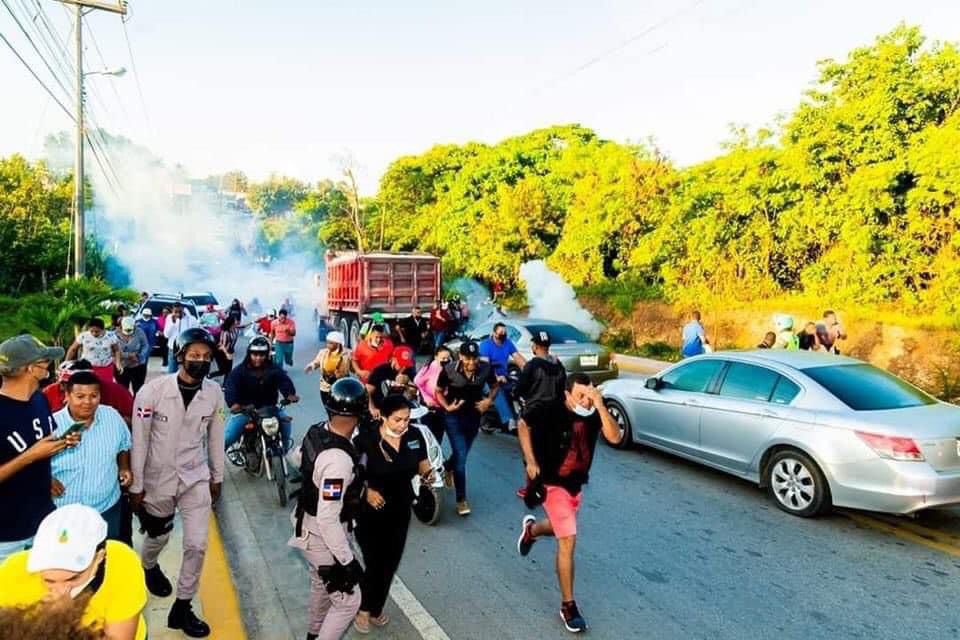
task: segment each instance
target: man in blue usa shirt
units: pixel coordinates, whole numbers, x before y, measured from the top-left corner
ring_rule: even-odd
[[[46,399],[39,390],[40,383],[48,377],[50,361],[63,357],[64,349],[46,346],[31,335],[20,335],[0,343],[0,375],[2,382],[0,389],[0,513],[5,514],[0,520],[0,560],[29,546],[40,523],[54,508],[51,496],[51,473],[50,458],[66,448],[74,446],[80,441],[77,433],[65,439],[57,439],[53,434],[55,424]]]

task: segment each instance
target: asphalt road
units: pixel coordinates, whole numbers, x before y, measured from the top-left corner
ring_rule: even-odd
[[[653,450],[612,451],[601,443],[579,520],[576,596],[595,638],[712,639],[810,638],[929,639],[960,638],[960,509],[929,512],[914,520],[839,513],[813,520],[794,518],[776,509],[758,487]],[[467,468],[472,516],[460,519],[454,512],[452,494],[437,526],[413,525],[399,576],[451,639],[567,637],[558,616],[559,596],[553,569],[555,546],[551,540],[538,541],[527,559],[519,558],[515,546],[519,523],[526,509],[513,493],[523,480],[516,440],[506,435],[479,435]],[[297,553],[285,545],[291,531],[287,510],[279,507],[271,484],[232,468],[218,512],[250,639],[303,638],[306,620],[307,572]],[[304,401],[292,408],[295,436],[323,416],[315,379],[301,372],[316,345],[300,343],[293,378]],[[383,638],[421,637],[392,603],[393,623],[373,634]]]

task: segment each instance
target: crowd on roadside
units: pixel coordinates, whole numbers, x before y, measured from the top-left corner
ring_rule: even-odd
[[[776,349],[809,351],[840,354],[840,342],[847,339],[846,331],[833,310],[825,310],[820,322],[808,321],[797,331],[793,316],[782,314],[774,315],[773,330],[766,332],[756,349]],[[713,348],[701,319],[700,311],[693,311],[689,321],[681,328],[680,352],[684,358],[711,352]]]
[[[206,637],[211,629],[192,609],[204,560],[211,507],[219,499],[230,434],[246,420],[236,409],[251,399],[276,403],[278,395],[295,402],[297,393],[283,367],[293,365],[294,324],[287,309],[280,309],[269,323],[247,322],[244,307],[236,300],[224,313],[208,307],[197,319],[178,303],[156,318],[144,304],[136,317],[120,307],[108,323],[93,317],[65,352],[24,334],[0,343],[0,506],[13,516],[0,523],[0,617],[20,624],[58,619],[63,606],[43,613],[45,605],[72,603],[73,625],[112,639],[141,640],[147,632],[143,614],[149,592],[161,598],[177,593],[166,623],[191,637]],[[547,519],[524,518],[517,548],[524,557],[541,537],[557,537],[562,620],[571,632],[587,628],[573,598],[573,557],[577,515],[599,432],[614,441],[620,433],[588,376],[567,374],[551,352],[547,333],[534,336],[533,358],[522,358],[501,322],[479,343],[466,339],[455,352],[446,346],[470,315],[449,302],[438,302],[426,319],[419,308],[390,327],[375,315],[363,328],[362,341],[351,351],[338,331],[329,331],[319,352],[303,369],[321,374],[317,389],[329,419],[310,428],[297,453],[303,481],[290,545],[301,550],[312,569],[308,638],[339,638],[349,625],[362,634],[388,622],[382,608],[403,553],[414,497],[410,482],[416,474],[431,482],[425,436],[409,426],[414,406],[425,408],[421,419],[437,442],[450,441],[443,482],[456,493],[456,513],[465,518],[472,512],[467,497],[467,460],[484,415],[496,415],[504,429],[518,433],[527,476],[517,493],[530,507],[543,506]],[[169,541],[176,513],[182,521],[183,551],[176,586],[158,565],[159,554]],[[245,326],[257,326],[241,364],[232,365],[238,331]],[[146,380],[146,367],[154,347],[167,355],[166,374]],[[343,521],[354,478],[360,478],[359,507]],[[344,541],[352,530],[364,555],[362,568]],[[132,548],[134,515],[144,536],[138,553]],[[210,371],[225,353],[231,357],[226,371]],[[425,350],[433,356],[418,369],[416,356]],[[210,378],[224,372],[226,390]]]

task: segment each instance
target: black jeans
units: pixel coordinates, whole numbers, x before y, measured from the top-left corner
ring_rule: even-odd
[[[375,511],[366,505],[357,520],[355,536],[363,554],[365,568],[361,584],[361,610],[368,612],[374,617],[379,617],[382,613],[394,575],[400,563],[403,553],[410,521],[411,509],[408,504],[396,504],[391,508],[389,504],[380,511]]]
[[[145,379],[147,374],[147,364],[125,368],[122,374],[115,369],[114,373],[115,381],[125,388],[133,391],[131,392],[135,395],[145,383]]]

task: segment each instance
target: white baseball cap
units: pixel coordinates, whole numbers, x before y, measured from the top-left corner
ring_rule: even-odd
[[[148,308],[144,308],[141,314],[143,318],[151,318],[153,314],[151,309],[147,307]]]
[[[55,569],[76,572],[81,572],[88,568],[94,560],[98,545],[106,539],[108,528],[107,523],[95,509],[81,504],[70,504],[57,509],[44,518],[38,529],[28,557],[27,571],[31,573]]]
[[[326,334],[325,342],[338,344],[343,347],[345,343],[345,338],[342,332],[338,331],[331,331]]]

